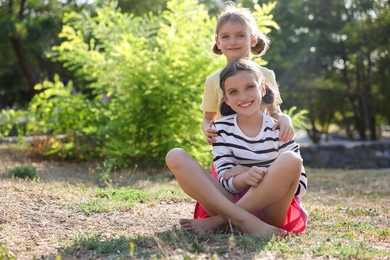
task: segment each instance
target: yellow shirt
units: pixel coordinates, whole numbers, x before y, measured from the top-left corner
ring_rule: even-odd
[[[205,84],[204,93],[201,105],[201,110],[204,112],[217,112],[217,120],[223,116],[220,113],[219,109],[223,99],[223,93],[220,87],[220,74],[223,69],[221,69],[207,77]],[[264,77],[264,79],[268,86],[273,90],[276,104],[279,105],[283,102],[282,101],[277,83],[276,82],[275,73],[271,70],[264,67],[259,66],[260,70]],[[263,112],[265,107],[262,107]]]

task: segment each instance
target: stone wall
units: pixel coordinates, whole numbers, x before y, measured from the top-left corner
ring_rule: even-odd
[[[321,145],[307,144],[308,143],[303,144],[298,141],[301,145],[300,151],[304,161],[304,165],[308,167],[317,168],[358,169],[381,169],[386,168],[390,169],[390,139],[385,139],[387,140],[372,142],[346,142],[336,143],[338,142],[319,144]],[[0,139],[0,143],[16,143],[17,139],[16,137],[8,137]],[[30,142],[32,141],[32,137],[26,137],[25,141]]]
[[[301,147],[301,153],[304,160],[304,165],[308,167],[319,168],[328,168],[351,169],[369,169],[390,168],[390,140],[385,141],[371,142],[362,142],[339,144],[309,145],[311,146]]]

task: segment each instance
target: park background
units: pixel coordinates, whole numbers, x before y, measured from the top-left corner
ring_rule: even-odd
[[[207,166],[210,161],[210,147],[206,145],[201,128],[202,113],[200,107],[205,77],[225,65],[225,59],[212,54],[216,16],[224,2],[213,0],[172,0],[118,1],[46,0],[1,0],[0,5],[0,119],[0,137],[17,136],[21,142],[23,136],[32,136],[32,152],[54,159],[79,161],[98,158],[104,160],[114,167],[129,167],[134,165],[157,167],[164,165],[164,156],[169,149],[176,146],[184,148]],[[261,31],[271,38],[270,50],[262,57],[255,59],[258,63],[275,71],[283,100],[282,109],[292,116],[298,139],[302,134],[310,144],[320,144],[338,136],[343,140],[368,142],[385,140],[389,130],[390,109],[389,62],[390,11],[388,0],[339,0],[323,1],[319,0],[257,1],[243,0],[235,3],[253,10]]]
[[[199,108],[206,76],[225,64],[225,60],[211,53],[216,15],[223,1],[199,0],[88,1],[84,0],[0,0],[0,259],[325,259],[388,259],[390,251],[390,167],[388,138],[389,112],[389,1],[322,1],[318,0],[260,1],[236,1],[252,10],[258,19],[261,31],[269,35],[272,41],[269,52],[256,62],[275,71],[284,102],[282,108],[292,116],[309,180],[308,192],[302,202],[309,213],[308,227],[304,234],[268,239],[230,232],[198,234],[183,232],[178,225],[179,218],[193,218],[194,201],[184,193],[164,164],[164,156],[171,147],[182,146],[209,168],[211,156],[200,127],[202,113]],[[317,157],[328,159],[326,165],[310,165]],[[344,168],[339,165],[348,158],[353,158]]]

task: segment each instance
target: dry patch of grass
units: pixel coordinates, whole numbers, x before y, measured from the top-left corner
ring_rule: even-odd
[[[179,188],[176,183],[166,172],[158,175],[140,173],[136,170],[117,172],[105,177],[105,187],[99,180],[101,163],[82,163],[48,162],[31,158],[25,151],[14,146],[0,146],[0,258],[32,259],[36,258],[53,259],[59,256],[63,259],[95,259],[162,258],[213,259],[292,258],[367,258],[386,259],[390,253],[390,170],[345,171],[341,170],[320,170],[308,169],[309,179],[309,191],[303,202],[309,213],[309,223],[306,233],[280,240],[276,239],[264,240],[254,236],[223,234],[191,234],[180,230],[177,225],[179,218],[191,218],[194,204]],[[8,169],[23,165],[31,165],[36,168],[38,177],[35,181],[11,178],[7,174]]]

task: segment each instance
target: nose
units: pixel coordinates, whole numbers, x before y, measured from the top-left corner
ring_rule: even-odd
[[[239,100],[245,100],[247,96],[247,95],[246,91],[240,91],[239,96]]]
[[[231,44],[237,44],[238,40],[237,37],[231,37],[231,38],[229,42]]]

